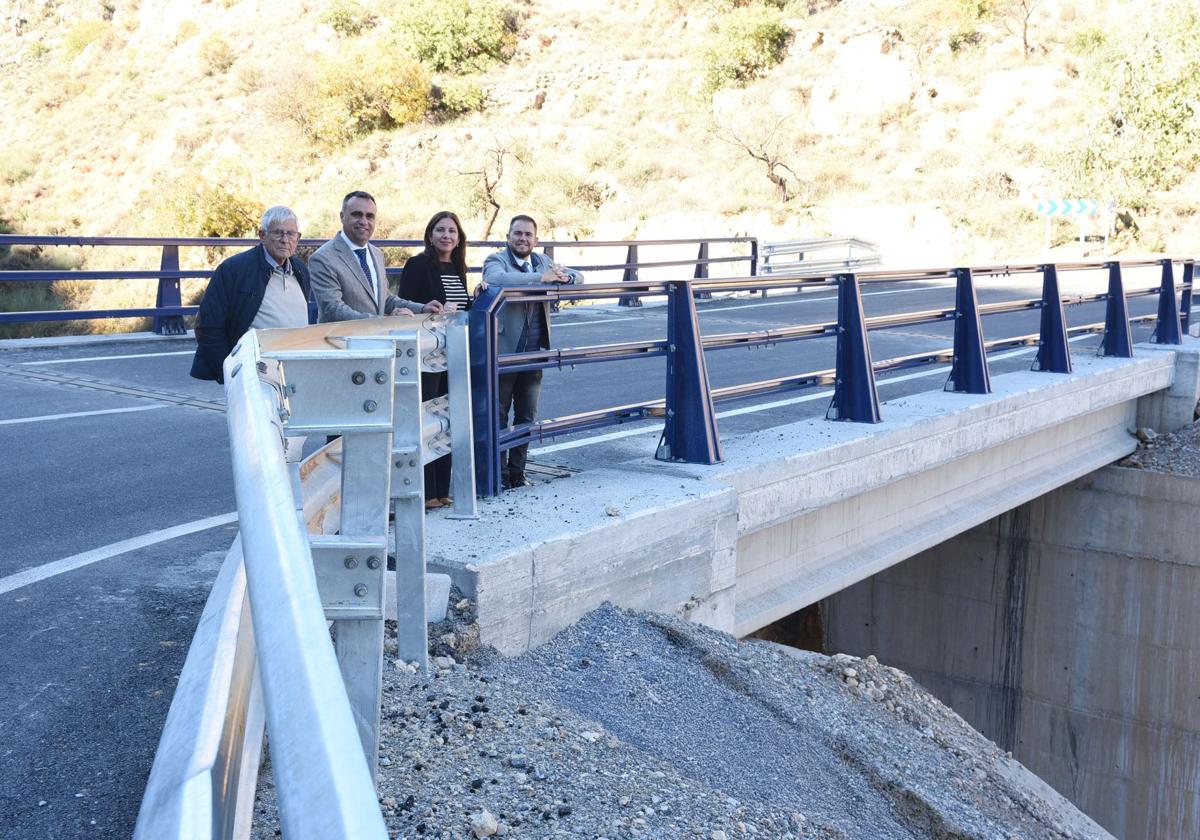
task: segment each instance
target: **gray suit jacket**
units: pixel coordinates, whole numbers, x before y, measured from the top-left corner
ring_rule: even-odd
[[[358,259],[341,235],[335,235],[312,254],[308,261],[311,285],[318,304],[320,322],[341,321],[383,316],[400,307],[407,307],[417,314],[422,310],[423,304],[408,301],[390,293],[386,276],[383,256],[381,250],[368,242],[367,248],[379,281],[379,295],[373,295],[370,280],[365,277]]]
[[[502,287],[509,286],[542,286],[540,276],[553,265],[552,261],[542,253],[532,252],[530,256],[532,272],[521,272],[520,262],[507,247],[489,255],[484,262],[482,272],[483,280],[490,286]],[[510,302],[505,304],[498,314],[498,344],[500,353],[514,353],[519,342],[529,308],[539,304]],[[547,343],[550,341],[550,302],[540,304],[544,311]],[[583,279],[583,273],[561,266],[571,278],[570,283],[580,283]]]

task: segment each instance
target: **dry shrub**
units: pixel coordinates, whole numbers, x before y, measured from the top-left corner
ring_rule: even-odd
[[[312,78],[295,83],[290,80],[274,100],[277,112],[296,123],[308,138],[330,148],[342,146],[359,136],[381,129],[390,129],[422,119],[430,107],[431,87],[427,72],[421,64],[387,41],[369,40],[351,44],[337,54],[321,60]]]

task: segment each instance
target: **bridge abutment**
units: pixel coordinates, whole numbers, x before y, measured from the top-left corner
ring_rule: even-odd
[[[997,517],[821,602],[826,650],[875,656],[912,674],[941,699],[1115,835],[1126,838],[1200,837],[1200,586],[1200,480],[1110,466]]]

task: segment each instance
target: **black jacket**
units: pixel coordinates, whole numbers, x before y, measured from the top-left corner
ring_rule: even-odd
[[[223,361],[250,326],[260,308],[271,272],[263,246],[259,245],[224,260],[214,271],[202,299],[195,327],[197,345],[190,376],[199,379],[223,382]],[[303,261],[293,256],[289,260],[291,268],[302,288],[306,299],[311,299],[308,270]]]
[[[441,268],[438,262],[429,258],[426,253],[422,252],[409,258],[404,265],[399,283],[398,292],[399,297],[404,298],[424,304],[436,300],[444,304],[446,300],[446,293],[441,278]]]

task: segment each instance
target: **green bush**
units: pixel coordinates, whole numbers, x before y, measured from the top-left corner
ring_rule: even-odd
[[[1081,55],[1089,55],[1097,52],[1105,47],[1108,39],[1105,31],[1098,27],[1090,27],[1078,31],[1073,34],[1068,44],[1068,48],[1074,53]]]
[[[1200,11],[1188,0],[1175,0],[1141,22],[1140,28],[1096,54],[1084,71],[1093,102],[1083,130],[1064,160],[1067,178],[1077,195],[1112,197],[1125,206],[1146,206],[1152,192],[1173,188],[1200,165],[1200,56],[1194,48],[1200,37]]]
[[[31,177],[34,172],[32,157],[26,149],[11,148],[0,150],[0,182],[11,187],[21,183]]]
[[[737,8],[723,18],[701,53],[704,87],[710,93],[724,87],[732,85],[740,86],[760,77],[782,60],[793,37],[791,29],[783,23],[779,11],[758,5]]]
[[[356,137],[376,130],[393,128],[422,119],[430,108],[431,85],[425,68],[387,40],[355,43],[320,62],[311,84],[293,84],[285,89],[277,107],[294,120],[309,138],[330,147],[344,145]]]
[[[477,72],[498,61],[507,61],[515,51],[517,40],[517,18],[515,10],[501,0],[415,0],[392,25],[399,45],[437,71],[459,73]]]
[[[160,200],[158,211],[159,225],[164,235],[214,237],[232,237],[255,236],[264,207],[260,202],[242,194],[224,180],[212,181],[196,174],[179,180]]]
[[[355,36],[374,25],[375,19],[369,10],[353,0],[333,0],[326,7],[321,16],[321,21],[343,35],[350,36]]]
[[[470,112],[483,110],[486,102],[486,94],[479,84],[470,79],[449,79],[432,87],[432,109],[440,116],[448,118]]]
[[[236,60],[237,56],[233,49],[220,35],[212,33],[200,44],[199,55],[204,74],[208,76],[223,74],[231,68]]]
[[[107,21],[96,19],[87,19],[78,21],[67,31],[62,44],[63,52],[68,59],[73,59],[91,44],[107,37],[112,32],[112,25]]]

